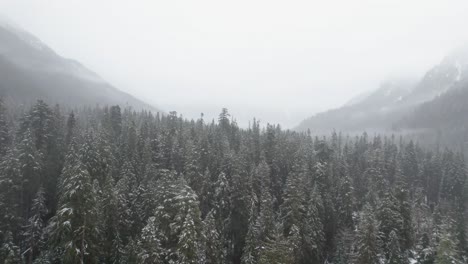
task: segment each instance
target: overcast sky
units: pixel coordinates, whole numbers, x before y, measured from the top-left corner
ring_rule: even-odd
[[[209,118],[222,107],[228,107],[240,123],[245,125],[250,117],[257,116],[264,122],[277,122],[291,128],[304,118],[318,111],[339,106],[357,94],[376,88],[382,80],[396,76],[420,76],[447,53],[468,42],[468,1],[394,0],[319,0],[289,1],[263,0],[195,0],[191,1],[165,0],[0,0],[0,12],[38,37],[61,55],[78,60],[117,87],[167,111],[175,110],[187,117],[196,117],[203,111]]]

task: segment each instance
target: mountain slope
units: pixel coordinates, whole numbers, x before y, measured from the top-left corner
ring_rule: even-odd
[[[75,61],[61,57],[35,37],[10,23],[0,20],[0,96],[16,103],[29,103],[38,99],[43,99],[52,103],[58,103],[70,106],[87,105],[99,105],[113,104],[128,105],[140,109],[147,109],[156,110],[155,108],[117,89],[105,81],[96,74]]]
[[[327,132],[334,129],[348,131],[356,131],[380,129],[390,120],[395,121],[397,114],[404,108],[402,104],[402,99],[406,97],[414,84],[412,80],[388,80],[380,85],[379,89],[358,100],[352,100],[352,103],[348,103],[342,107],[317,114],[303,121],[295,130],[303,131],[309,129],[316,132]]]
[[[403,81],[392,81],[383,83],[377,90],[366,97],[352,104],[348,104],[340,108],[317,114],[303,121],[296,129],[301,130],[311,129],[317,131],[329,132],[332,129],[341,130],[351,132],[367,130],[388,130],[394,128],[414,128],[418,122],[429,123],[430,113],[436,118],[436,113],[430,109],[432,104],[423,105],[435,99],[434,105],[440,105],[437,98],[456,90],[468,88],[468,49],[460,49],[445,57],[440,63],[429,70],[419,82]],[[417,120],[420,115],[424,120]]]
[[[402,127],[413,128],[417,129],[422,128],[440,129],[443,128],[468,128],[468,84],[458,83],[448,91],[427,102],[423,103],[415,108],[415,110],[408,114],[400,123]]]

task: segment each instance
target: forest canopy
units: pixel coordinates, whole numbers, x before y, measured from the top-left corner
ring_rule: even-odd
[[[425,147],[403,136],[363,135],[353,137],[334,132],[324,137],[284,130],[275,125],[262,126],[254,119],[247,129],[241,129],[224,108],[216,121],[186,120],[174,112],[163,114],[122,109],[118,106],[85,108],[73,111],[39,101],[29,109],[8,108],[0,103],[0,258],[4,263],[299,263],[372,264],[377,263],[467,263],[467,248],[465,218],[468,189],[466,168],[463,155],[453,150]]]

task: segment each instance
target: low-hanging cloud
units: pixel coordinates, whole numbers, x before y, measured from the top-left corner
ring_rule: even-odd
[[[278,122],[290,128],[302,119],[320,110],[339,106],[355,95],[377,87],[383,79],[401,75],[418,77],[453,49],[465,43],[468,39],[466,10],[468,5],[467,1],[411,1],[395,0],[373,1],[350,0],[344,1],[283,1],[261,0],[221,1],[211,0],[189,1],[128,1],[100,0],[62,1],[7,0],[0,3],[0,12],[41,39],[60,54],[78,60],[121,89],[168,110],[176,110],[188,117],[198,117],[202,111],[209,117],[215,116],[215,109],[224,106],[230,108],[241,124],[247,124],[249,118],[256,116],[266,122]]]

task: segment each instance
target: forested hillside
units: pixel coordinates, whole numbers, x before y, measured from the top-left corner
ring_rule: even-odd
[[[305,131],[310,130],[325,133],[333,129],[350,132],[375,131],[386,132],[401,129],[426,128],[433,128],[436,124],[445,123],[457,124],[454,128],[459,129],[468,113],[463,105],[463,97],[468,87],[468,47],[455,50],[426,72],[422,78],[416,82],[411,80],[401,79],[388,80],[382,83],[376,90],[341,107],[323,112],[310,117],[301,122],[295,129],[299,131]],[[465,138],[452,134],[449,138],[458,144]],[[448,129],[444,125],[443,130],[450,133]],[[457,101],[456,105],[449,105],[450,103]],[[442,121],[441,116],[448,119]],[[462,96],[456,99],[457,94]]]
[[[59,55],[36,37],[11,23],[3,21],[1,16],[0,18],[0,97],[3,97],[5,102],[9,104],[25,104],[32,105],[38,98],[47,102],[60,103],[70,107],[88,105],[101,105],[112,104],[127,105],[135,108],[156,110],[157,109],[137,99],[131,95],[121,91],[111,85],[95,73],[87,68],[77,61],[65,58]]]
[[[384,131],[390,129],[392,124],[400,119],[408,109],[408,105],[402,99],[407,96],[414,85],[413,81],[396,79],[386,81],[381,84],[378,89],[362,97],[358,97],[357,100],[351,100],[350,103],[338,108],[319,113],[302,121],[295,129],[299,131],[305,131],[309,130],[319,133],[328,133],[333,130],[337,129],[342,131],[362,133],[364,131]]]
[[[430,101],[423,104],[407,115],[404,119],[399,122],[401,126],[416,129],[422,129],[430,131],[434,131],[433,135],[437,134],[441,143],[451,147],[464,148],[466,154],[468,150],[467,141],[468,143],[468,86],[464,84],[456,87]]]
[[[79,110],[71,112],[38,101],[32,108],[23,111],[0,108],[0,258],[2,263],[242,263],[336,263],[374,264],[379,263],[466,263],[467,250],[465,209],[467,200],[466,168],[463,156],[450,150],[429,149],[402,138],[363,135],[350,138],[334,133],[325,138],[284,130],[274,125],[261,126],[255,119],[249,129],[240,129],[224,108],[217,121],[184,120],[174,112],[163,116],[123,109],[118,106]]]

